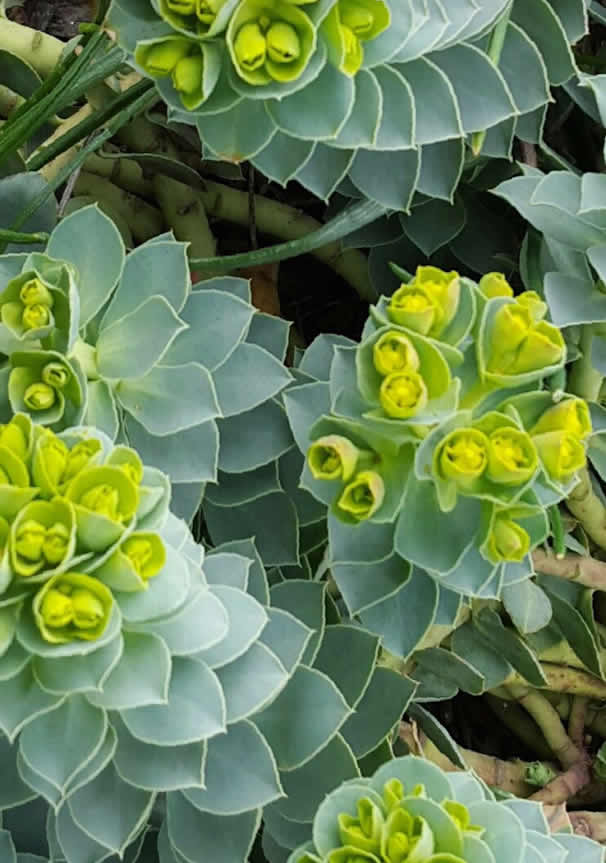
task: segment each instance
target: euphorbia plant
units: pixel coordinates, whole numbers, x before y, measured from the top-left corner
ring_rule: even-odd
[[[491,861],[509,863],[529,858],[544,863],[554,863],[569,855],[582,854],[595,861],[603,859],[603,850],[593,841],[562,832],[552,833],[539,803],[520,805],[515,801],[497,802],[492,792],[469,773],[447,774],[420,758],[408,756],[384,764],[369,779],[346,782],[326,798],[317,811],[314,819],[312,840],[294,851],[289,858],[290,863],[352,863],[360,861],[392,863],[469,863],[473,861]]]
[[[224,429],[231,449],[235,446],[234,428],[240,423],[246,428],[250,411],[262,409],[291,379],[281,361],[286,349],[287,323],[257,313],[249,301],[250,289],[242,279],[207,281],[192,289],[184,246],[169,235],[154,239],[127,255],[116,227],[96,207],[87,207],[65,218],[52,233],[45,253],[0,256],[0,269],[5,282],[0,287],[0,351],[8,356],[0,368],[0,419],[7,422],[16,411],[26,413],[36,423],[57,431],[82,423],[94,425],[114,439],[134,443],[146,459],[169,474],[174,484],[173,505],[190,518],[200,503],[204,482],[216,480],[218,467],[229,470],[229,452],[220,457],[220,439]],[[200,340],[195,329],[213,319],[215,323]],[[95,236],[94,261],[89,260],[86,243]]]
[[[592,427],[586,402],[545,385],[566,363],[566,347],[559,329],[545,319],[548,306],[535,294],[527,291],[515,297],[502,274],[487,274],[479,284],[433,267],[422,267],[389,298],[382,297],[372,308],[359,345],[350,343],[323,350],[321,372],[314,344],[309,349],[309,364],[319,381],[303,381],[285,393],[285,402],[295,437],[308,458],[301,486],[330,507],[328,552],[334,577],[352,613],[358,612],[360,591],[349,579],[360,579],[351,567],[361,556],[358,532],[369,539],[363,554],[366,561],[400,559],[402,585],[408,577],[410,564],[424,569],[443,587],[467,595],[501,596],[504,589],[534,575],[530,553],[550,535],[545,508],[564,499],[577,482]],[[363,592],[368,602],[394,590],[392,580]],[[306,374],[308,366],[304,356],[299,369]],[[373,625],[381,627],[379,616],[373,613]]]

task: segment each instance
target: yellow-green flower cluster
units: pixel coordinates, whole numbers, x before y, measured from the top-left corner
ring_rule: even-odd
[[[137,43],[135,60],[145,74],[155,79],[170,78],[186,109],[195,110],[205,101],[215,86],[221,61],[216,49],[220,40],[224,41],[233,72],[244,84],[255,87],[273,84],[290,84],[302,77],[316,51],[320,36],[327,47],[330,61],[345,75],[354,76],[363,63],[363,44],[374,39],[387,29],[391,22],[391,13],[385,0],[337,0],[320,26],[305,7],[315,7],[320,0],[159,0],[156,11],[169,28],[165,36]]]
[[[399,419],[408,419],[424,409],[428,401],[428,390],[427,385],[420,372],[420,362],[418,354],[410,339],[400,331],[390,330],[380,337],[373,349],[373,360],[376,371],[383,377],[379,395],[381,405],[388,416]]]
[[[534,488],[542,468],[556,495],[565,496],[564,487],[585,464],[585,438],[592,432],[588,408],[584,400],[567,397],[557,405],[540,387],[540,381],[562,367],[566,354],[561,332],[545,319],[548,304],[536,293],[528,290],[516,296],[502,273],[488,273],[476,284],[454,272],[423,266],[388,299],[382,297],[372,309],[361,344],[333,367],[339,370],[339,381],[331,381],[331,412],[318,421],[308,452],[309,488],[343,520],[353,525],[371,518],[380,523],[406,517],[402,505],[416,482],[433,481],[436,507],[442,514],[455,510],[459,494],[482,501],[484,532],[476,528],[476,545],[489,562],[519,561],[538,543],[542,528],[533,518],[541,512],[539,487]],[[499,406],[498,394],[517,387],[525,404],[518,410],[515,397]],[[338,483],[338,489],[321,490],[312,480]]]
[[[534,292],[528,290],[500,307],[494,316],[490,330],[487,334],[489,345],[486,363],[486,371],[492,375],[516,376],[534,372],[560,364],[567,354],[563,336],[558,328],[544,320],[547,310],[547,304]]]
[[[487,424],[479,422],[475,427],[460,428],[450,432],[436,449],[435,462],[437,473],[444,479],[452,481],[464,492],[479,488],[477,481],[484,477],[497,485],[510,486],[521,486],[528,482],[536,472],[538,465],[536,448],[528,433],[511,425],[498,426],[491,431],[481,429]]]
[[[388,308],[388,315],[393,322],[416,332],[433,337],[439,337],[453,320],[458,308],[460,297],[460,278],[457,272],[445,272],[433,266],[422,266],[417,269],[415,277],[408,284],[404,284],[392,295]]]
[[[380,508],[384,500],[385,488],[383,479],[377,471],[370,468],[376,460],[374,454],[367,450],[361,450],[346,437],[338,435],[327,435],[316,440],[310,447],[308,454],[308,465],[314,479],[345,483],[336,501],[336,508],[341,514],[356,523],[371,518]]]
[[[587,403],[581,398],[566,398],[546,411],[531,429],[530,433],[545,471],[549,478],[560,483],[567,483],[586,463],[585,441],[592,431],[591,420]]]
[[[93,430],[79,429],[59,436],[42,426],[34,425],[26,414],[16,414],[9,423],[0,426],[0,601],[31,603],[36,624],[43,639],[52,644],[100,638],[108,624],[114,604],[112,589],[126,591],[145,590],[149,579],[157,575],[165,564],[165,550],[161,538],[152,531],[137,530],[139,514],[147,512],[158,498],[157,491],[144,485],[144,468],[135,450],[114,445]]]

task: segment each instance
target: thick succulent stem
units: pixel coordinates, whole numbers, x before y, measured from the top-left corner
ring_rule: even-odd
[[[71,161],[82,145],[83,142],[79,142],[39,169],[42,176],[49,182],[53,180],[60,172]],[[72,128],[92,114],[92,109],[88,102],[61,124],[49,138],[45,140],[44,145],[46,147],[61,137]]]
[[[143,170],[137,161],[125,158],[106,158],[94,152],[89,156],[84,164],[84,170],[105,178],[121,188],[149,201],[154,201],[154,190],[152,181],[145,178]]]
[[[143,242],[152,238],[165,230],[163,218],[159,210],[143,200],[116,186],[108,180],[83,170],[77,179],[74,189],[75,195],[89,195],[100,201],[105,201],[125,219],[136,241]]]
[[[547,680],[546,690],[574,695],[584,695],[596,700],[606,700],[606,682],[581,669],[559,665],[552,662],[541,662],[541,668]],[[506,679],[506,686],[518,686],[525,683],[524,678],[515,672]]]
[[[256,226],[258,233],[268,235],[284,241],[297,240],[322,227],[320,222],[292,207],[260,195],[255,195]],[[313,254],[342,278],[364,299],[370,300],[375,297],[368,273],[368,260],[363,253],[355,249],[343,250],[339,242],[314,250]],[[249,192],[238,190],[216,182],[205,181],[206,189],[199,193],[209,216],[244,226],[248,226],[249,214]]]
[[[599,546],[606,549],[606,508],[594,490],[589,472],[586,468],[579,472],[580,481],[570,494],[567,500],[567,506],[570,511],[578,520],[590,538]]]
[[[65,47],[64,43],[52,36],[5,18],[0,18],[0,49],[15,54],[34,68],[39,75],[44,78],[52,72],[57,64]]]
[[[582,325],[579,345],[582,355],[572,365],[568,375],[567,390],[589,401],[597,401],[600,393],[603,377],[592,365],[592,346],[594,331],[591,324]]]
[[[155,197],[162,211],[166,224],[173,229],[176,238],[189,243],[189,254],[193,256],[211,257],[216,254],[215,242],[203,204],[195,190],[173,178],[156,172],[152,180]],[[152,124],[143,117],[139,117],[119,131],[117,138],[132,152],[143,152],[160,154],[178,160],[178,152],[168,134],[161,128]]]
[[[532,717],[540,728],[548,744],[566,771],[584,759],[584,752],[572,742],[565,729],[556,710],[544,696],[538,692],[519,685],[509,685],[508,687],[512,695],[519,703]]]
[[[570,554],[560,559],[542,550],[538,549],[532,553],[533,564],[536,572],[565,579],[590,588],[606,591],[606,562],[600,561],[594,558]]]

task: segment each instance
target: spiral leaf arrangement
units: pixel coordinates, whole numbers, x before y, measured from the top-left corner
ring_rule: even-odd
[[[155,80],[172,118],[197,126],[207,152],[225,160],[251,160],[265,175],[284,184],[293,178],[324,199],[338,187],[346,194],[371,198],[394,210],[408,210],[416,193],[451,201],[465,162],[465,143],[474,133],[486,132],[481,151],[488,156],[510,157],[514,136],[538,142],[552,86],[561,85],[577,73],[570,46],[587,30],[587,15],[584,0],[574,0],[563,10],[560,3],[535,0],[479,0],[473,3],[450,3],[434,0],[428,5],[406,0],[211,0],[201,2],[114,0],[110,21],[137,70]]]

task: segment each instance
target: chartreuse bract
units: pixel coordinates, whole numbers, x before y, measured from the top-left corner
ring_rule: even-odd
[[[190,519],[199,505],[205,482],[215,482],[219,469],[240,471],[234,451],[250,422],[250,413],[275,412],[274,398],[291,379],[282,362],[286,350],[288,324],[255,311],[251,304],[249,286],[244,280],[227,278],[205,281],[192,291],[185,246],[167,233],[126,254],[118,230],[94,205],[69,215],[52,231],[45,253],[0,255],[0,351],[7,357],[0,367],[0,420],[7,422],[14,413],[25,413],[36,423],[57,432],[78,424],[94,425],[114,440],[134,444],[145,461],[168,473],[173,484],[173,509]]]
[[[500,863],[529,859],[551,863],[577,855],[587,855],[587,859],[599,863],[603,860],[603,849],[591,840],[564,832],[552,834],[540,803],[525,801],[497,801],[489,789],[468,773],[446,773],[424,760],[411,755],[384,764],[369,779],[346,782],[325,798],[315,814],[312,840],[294,850],[288,863],[352,863],[356,861],[395,863],[465,863],[469,861],[494,861]]]
[[[421,267],[388,298],[383,296],[371,309],[360,343],[321,335],[307,350],[297,368],[297,383],[285,390],[284,401],[295,439],[305,459],[300,488],[328,507],[328,528],[322,567],[330,570],[350,614],[359,614],[366,625],[385,636],[388,649],[408,657],[425,633],[398,635],[394,609],[414,596],[428,609],[438,595],[452,604],[453,624],[464,596],[502,599],[513,608],[512,596],[536,590],[531,552],[551,535],[546,509],[567,497],[586,462],[586,448],[593,433],[589,407],[584,400],[545,385],[566,364],[567,350],[560,330],[548,319],[546,302],[529,290],[516,296],[502,275],[489,272],[478,284],[434,267]],[[538,629],[549,620],[536,620]]]
[[[338,188],[351,197],[368,197],[391,210],[412,211],[411,238],[422,232],[427,204],[450,226],[450,238],[462,229],[449,206],[465,165],[465,153],[474,133],[486,131],[482,153],[491,157],[510,158],[514,135],[537,144],[552,91],[578,73],[570,46],[584,35],[588,18],[583,0],[572,0],[565,10],[553,0],[477,0],[473,3],[418,3],[413,0],[206,0],[202,2],[113,0],[109,21],[134,68],[154,81],[173,119],[196,126],[206,151],[231,161],[250,160],[264,175],[283,184],[293,179],[324,199]]]

